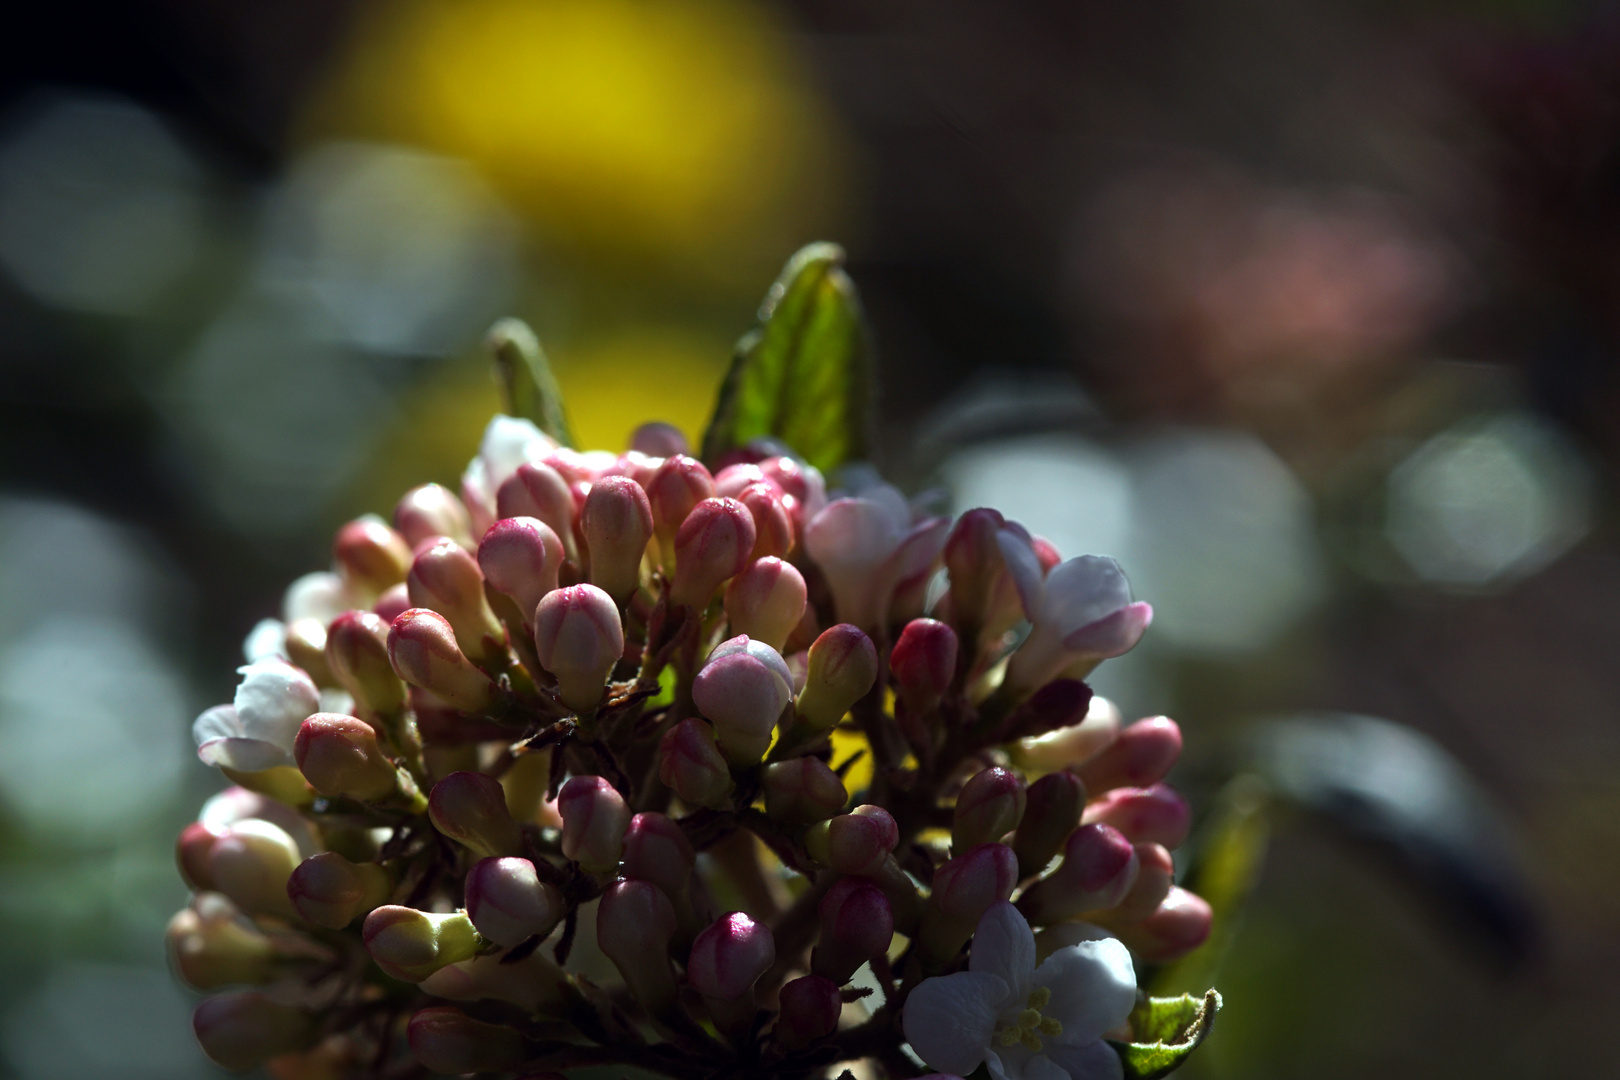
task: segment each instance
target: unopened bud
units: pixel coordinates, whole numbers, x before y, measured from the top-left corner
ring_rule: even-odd
[[[807,755],[767,765],[762,776],[767,814],[774,820],[792,824],[801,824],[825,820],[839,813],[848,800],[848,792],[838,774],[817,757]]]
[[[334,559],[346,581],[367,595],[376,595],[404,580],[411,561],[411,548],[402,536],[379,518],[369,515],[351,521],[338,530],[334,540]]]
[[[898,827],[892,816],[880,807],[868,804],[855,808],[851,813],[840,815],[812,826],[806,831],[804,841],[808,853],[818,862],[842,874],[861,876],[870,876],[877,873],[898,843]]]
[[[458,710],[469,713],[484,712],[497,702],[497,688],[487,675],[474,666],[461,651],[450,623],[440,613],[424,608],[412,608],[399,615],[391,625],[388,638],[389,657],[394,670],[404,681],[436,695]]]
[[[504,654],[504,634],[484,594],[483,576],[473,555],[465,548],[451,540],[445,539],[418,550],[408,574],[407,586],[411,602],[418,607],[431,609],[444,616],[452,627],[459,647],[466,656],[480,662],[492,662]]]
[[[670,423],[655,421],[641,424],[631,436],[630,449],[656,458],[668,458],[688,453],[689,447],[686,437],[679,428]]]
[[[843,1005],[838,984],[827,978],[812,974],[795,979],[783,985],[779,993],[779,1014],[772,1038],[788,1051],[800,1050],[816,1040],[833,1033],[840,1017]]]
[[[785,503],[794,521],[796,531],[802,533],[804,524],[826,504],[825,483],[819,471],[790,457],[778,455],[766,458],[758,463],[763,476],[783,493]]]
[[[892,940],[894,921],[891,905],[882,890],[870,881],[856,877],[844,877],[835,882],[823,897],[819,907],[819,939],[812,958],[812,970],[840,986],[848,981],[862,964],[887,952]]]
[[[499,518],[531,517],[544,523],[553,530],[569,551],[573,549],[575,502],[571,484],[554,468],[547,464],[527,462],[518,466],[516,472],[501,485],[497,493],[497,513]]]
[[[1103,792],[1122,787],[1145,787],[1163,779],[1179,758],[1182,747],[1182,737],[1178,724],[1167,717],[1155,717],[1142,720],[1123,729],[1113,743],[1079,769],[1079,775],[1090,791]]]
[[[766,475],[756,462],[737,462],[723,466],[714,476],[715,494],[722,497],[739,498],[741,492],[752,484],[766,482]]]
[[[895,680],[897,693],[909,713],[920,718],[933,711],[950,687],[955,675],[958,647],[958,638],[950,626],[934,619],[917,618],[905,625],[891,653],[889,664]]]
[[[420,1010],[411,1019],[407,1028],[407,1038],[412,1051],[422,1065],[433,1072],[452,1076],[472,1073],[509,1072],[518,1067],[528,1055],[521,1035],[511,1027],[475,1020],[453,1006],[435,1006]]]
[[[692,697],[700,712],[712,722],[721,747],[733,763],[744,767],[758,762],[769,746],[773,729],[791,698],[792,675],[780,654],[764,643],[739,635],[717,646],[694,681]]]
[[[337,714],[317,713],[304,721],[295,740],[294,751],[300,771],[317,791],[330,798],[348,798],[363,802],[377,802],[392,796],[399,788],[398,772],[380,748],[373,727],[355,717]]]
[[[208,872],[218,890],[249,915],[267,914],[290,917],[295,914],[286,892],[288,878],[301,859],[296,843],[285,830],[262,819],[250,818],[234,822],[216,839],[209,852]]]
[[[520,516],[497,521],[486,533],[479,545],[477,558],[487,584],[515,601],[526,623],[532,623],[537,605],[544,596],[558,587],[558,577],[565,555],[563,543],[551,526],[534,517]]]
[[[1155,784],[1146,788],[1121,788],[1110,791],[1086,807],[1084,818],[1085,823],[1101,823],[1113,826],[1134,842],[1160,844],[1173,849],[1185,840],[1190,829],[1191,813],[1185,799],[1173,788],[1164,784]]]
[[[1163,963],[1175,960],[1203,944],[1210,934],[1213,918],[1212,907],[1202,898],[1178,886],[1171,886],[1161,904],[1149,915],[1137,923],[1118,926],[1115,933],[1138,959],[1151,963]]]
[[[1014,763],[1033,771],[1045,771],[1078,767],[1100,753],[1118,737],[1121,721],[1119,710],[1106,698],[1094,696],[1089,699],[1085,714],[1075,722],[1037,736],[1022,738],[1008,747]]]
[[[755,983],[775,961],[775,943],[769,928],[740,910],[723,915],[698,935],[693,944],[687,967],[688,983],[705,998],[732,1000],[751,995]]]
[[[182,831],[176,843],[176,861],[183,879],[193,891],[215,890],[209,865],[209,858],[213,844],[221,832],[199,821],[190,823]]]
[[[319,618],[307,617],[288,623],[284,629],[283,646],[292,664],[304,671],[317,686],[326,687],[334,686],[335,680],[325,657],[325,647],[327,640],[327,627]]]
[[[429,816],[439,832],[463,845],[480,857],[516,855],[522,852],[521,832],[507,808],[504,793],[498,781],[486,774],[459,770],[446,776],[433,787],[428,802]]]
[[[405,690],[389,659],[388,646],[389,623],[372,612],[351,611],[339,616],[329,627],[325,647],[327,664],[335,680],[364,708],[375,714],[394,714],[404,706]]]
[[[324,852],[305,860],[292,873],[287,884],[288,896],[300,916],[312,924],[334,930],[346,927],[357,918],[385,902],[392,887],[392,882],[385,868],[374,863],[356,863],[335,852]]]
[[[175,969],[189,986],[202,991],[233,985],[266,983],[272,978],[275,949],[265,934],[241,918],[236,908],[224,897],[216,893],[205,893],[195,898],[191,906],[181,910],[169,921],[166,937],[169,954]]]
[[[683,829],[663,813],[645,812],[634,816],[624,839],[622,872],[626,878],[651,882],[673,899],[687,890],[695,863],[695,852]]]
[[[628,477],[608,475],[593,484],[582,511],[580,527],[589,555],[590,580],[622,605],[639,585],[640,565],[653,532],[653,520],[648,497],[640,485]]]
[[[625,834],[630,824],[631,813],[622,796],[606,779],[598,776],[579,775],[571,778],[562,786],[558,798],[558,810],[562,820],[561,847],[565,857],[577,861],[584,869],[593,873],[610,874],[616,869],[622,854]]]
[[[1136,843],[1133,848],[1139,865],[1139,872],[1129,891],[1109,910],[1095,917],[1098,922],[1110,926],[1126,925],[1146,919],[1164,902],[1174,884],[1175,869],[1173,859],[1168,850],[1161,845],[1149,843]]]
[[[648,484],[647,490],[665,573],[673,572],[675,562],[675,540],[679,529],[698,503],[715,495],[714,481],[706,467],[699,461],[683,454],[670,455],[655,472]]]
[[[1026,807],[1026,792],[1024,780],[1016,772],[1000,767],[990,767],[975,774],[964,785],[958,796],[953,814],[952,851],[962,852],[979,844],[997,841],[1017,827],[1024,815]]]
[[[541,664],[557,679],[558,696],[568,708],[583,714],[595,709],[602,699],[608,677],[624,651],[624,636],[618,608],[611,596],[594,585],[584,584],[550,591],[536,608],[534,629],[536,650]]]
[[[944,559],[949,577],[952,602],[957,617],[975,628],[984,625],[997,581],[1004,569],[1004,561],[997,539],[998,535],[1006,526],[1005,518],[997,511],[989,508],[974,508],[963,513],[953,526],[944,546]]]
[[[461,543],[471,543],[471,520],[466,508],[455,494],[441,485],[430,483],[414,488],[401,498],[394,511],[394,526],[411,549],[431,537],[444,536]]]
[[[1018,857],[1020,877],[1027,878],[1042,872],[1080,822],[1085,800],[1085,787],[1075,775],[1065,770],[1047,774],[1028,787],[1025,813],[1017,828],[1011,845]]]
[[[771,483],[757,482],[746,485],[734,497],[749,510],[755,525],[755,541],[750,555],[754,559],[786,556],[793,549],[795,538],[793,523],[779,491]]]
[[[630,990],[654,1016],[667,1015],[676,1005],[676,986],[667,951],[677,929],[677,917],[670,900],[660,888],[647,881],[621,880],[609,886],[600,901],[597,914],[597,938],[600,949],[617,967]]]
[[[797,702],[797,713],[801,722],[818,729],[827,729],[836,725],[854,704],[870,691],[879,674],[879,662],[875,646],[865,633],[852,624],[840,623],[823,632],[810,647],[805,683]]]
[[[468,871],[465,887],[465,906],[470,919],[483,937],[499,946],[511,947],[535,935],[545,937],[567,912],[563,897],[555,887],[540,880],[533,863],[525,858],[499,857],[480,860]]]
[[[674,541],[676,567],[670,594],[671,602],[700,610],[706,607],[717,589],[727,580],[745,569],[756,540],[755,524],[747,508],[737,500],[726,498],[708,498],[696,504],[680,526]]]
[[[510,953],[488,953],[441,968],[419,984],[423,992],[446,1000],[472,1002],[487,1000],[509,1002],[532,1014],[563,1015],[580,1000],[578,992],[567,976],[543,951],[537,949],[521,960],[509,963]]]
[[[723,809],[730,808],[732,782],[727,764],[717,745],[712,725],[696,717],[683,720],[664,735],[660,747],[659,772],[661,781],[689,805]]]
[[[1011,849],[999,843],[984,843],[947,861],[936,870],[929,899],[918,931],[917,942],[926,967],[937,967],[954,957],[972,934],[981,916],[994,904],[1008,899],[1018,880],[1017,859]]]
[[[1019,909],[1033,925],[1043,925],[1067,920],[1081,914],[1112,908],[1122,900],[1135,884],[1140,868],[1140,860],[1130,841],[1117,830],[1105,825],[1088,825],[1075,829],[1064,844],[1063,861],[1052,873],[1026,889],[1018,903]]]
[[[315,1029],[313,1018],[299,1009],[274,1002],[264,994],[256,991],[242,991],[215,995],[200,1002],[193,1014],[193,1031],[204,1053],[215,1063],[228,1070],[239,1072],[257,1067],[273,1057],[301,1049],[314,1037]]]
[[[471,958],[481,946],[480,936],[465,912],[436,914],[396,905],[375,908],[366,918],[362,931],[365,947],[379,967],[390,976],[409,982],[420,982],[444,966]]]
[[[403,582],[384,591],[371,610],[390,625],[398,616],[411,607],[407,586]]]
[[[725,592],[724,605],[731,632],[759,640],[781,653],[789,636],[804,615],[807,601],[806,585],[800,572],[791,564],[774,557],[758,558],[731,581]]]

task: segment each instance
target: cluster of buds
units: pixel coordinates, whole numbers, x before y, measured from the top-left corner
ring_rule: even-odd
[[[392,515],[344,525],[334,543],[334,568],[293,583],[283,616],[254,630],[234,703],[207,710],[194,725],[201,758],[232,782],[180,836],[177,861],[196,897],[169,927],[178,974],[209,997],[196,1009],[195,1032],[210,1057],[233,1070],[272,1062],[277,1077],[393,1075],[392,1069],[537,1075],[612,1062],[670,1075],[818,1077],[853,1059],[897,1069],[905,996],[922,981],[964,967],[979,920],[1008,900],[1035,929],[1079,922],[1122,941],[1140,962],[1168,961],[1199,945],[1210,928],[1208,905],[1175,885],[1171,852],[1188,834],[1188,805],[1163,781],[1182,748],[1177,724],[1161,717],[1126,726],[1082,681],[1098,663],[1133,648],[1152,616],[1111,558],[1069,558],[989,508],[931,517],[875,479],[830,494],[820,473],[775,445],[758,444],[701,462],[668,424],[641,427],[621,454],[564,447],[527,420],[497,416],[456,493],[433,484],[406,493]]]

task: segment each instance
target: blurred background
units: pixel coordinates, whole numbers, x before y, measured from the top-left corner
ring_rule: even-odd
[[[1187,1075],[1207,1078],[1608,1075],[1620,983],[1620,549],[1614,511],[1620,452],[1620,9],[1568,0],[1166,0],[1160,3],[795,0],[239,0],[60,0],[0,40],[0,959],[0,1077],[179,1079],[217,1075],[190,1043],[188,997],[163,967],[161,927],[185,895],[171,863],[172,837],[219,782],[192,754],[190,720],[231,693],[241,640],[295,575],[326,565],[333,528],[429,478],[454,483],[499,399],[477,339],[494,316],[521,314],[542,334],[584,443],[616,449],[648,417],[699,433],[733,343],[787,254],[813,238],[844,242],[879,346],[882,467],[911,490],[944,486],[958,505],[997,504],[1069,553],[1116,554],[1159,616],[1144,645],[1095,680],[1132,717],[1165,711],[1182,722],[1190,753],[1180,777],[1206,812],[1200,888],[1246,900],[1196,967],[1161,973],[1160,987],[1224,990],[1228,1008]]]

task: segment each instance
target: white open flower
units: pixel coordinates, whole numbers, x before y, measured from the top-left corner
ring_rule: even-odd
[[[1011,903],[1001,902],[990,908],[979,922],[974,936],[968,970],[925,980],[908,996],[903,1013],[904,1032],[913,1049],[931,1068],[964,1076],[984,1063],[995,1080],[1118,1080],[1124,1074],[1119,1058],[1101,1037],[1124,1024],[1136,1002],[1136,977],[1128,949],[1114,938],[1089,941],[1059,949],[1037,967],[1035,939],[1027,922]]]
[[[558,448],[558,444],[529,420],[498,414],[489,423],[482,438],[478,455],[470,462],[462,477],[462,497],[473,519],[477,536],[495,521],[497,491],[524,463],[541,461]]]
[[[859,496],[840,498],[828,503],[809,523],[805,531],[805,548],[827,579],[840,620],[869,630],[885,622],[889,605],[899,587],[930,571],[942,550],[951,523],[946,518],[928,518],[913,524],[912,509],[898,489],[878,482],[863,490]]]
[[[1082,679],[1102,660],[1122,655],[1136,645],[1151,622],[1153,609],[1146,603],[1132,601],[1129,582],[1117,561],[1105,556],[1084,556],[1061,563],[1040,579],[1026,561],[1007,560],[1034,629],[1010,660],[1006,681],[1009,686],[1028,693],[1060,674]]]
[[[238,669],[243,676],[232,704],[215,706],[203,712],[193,724],[193,733],[198,745],[198,755],[205,763],[251,773],[294,762],[293,745],[303,720],[319,709],[319,691],[305,672],[278,658],[267,657]]]

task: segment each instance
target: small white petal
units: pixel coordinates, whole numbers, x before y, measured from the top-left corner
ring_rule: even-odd
[[[1129,950],[1115,938],[1079,943],[1055,952],[1035,971],[1034,984],[1052,990],[1051,1000],[1043,1011],[1063,1025],[1062,1042],[1069,1046],[1092,1041],[1125,1022],[1136,1002],[1136,980]]]
[[[1062,562],[1047,575],[1043,589],[1039,621],[1050,625],[1060,638],[1109,616],[1132,602],[1129,583],[1116,560],[1102,556],[1082,556]]]
[[[241,772],[257,772],[283,765],[291,765],[294,761],[291,753],[274,744],[257,739],[237,737],[209,739],[198,746],[198,756],[205,763],[213,766],[229,768]]]
[[[1004,901],[991,906],[979,920],[973,937],[969,965],[971,971],[989,973],[1002,979],[1009,988],[1007,1008],[1022,1008],[1032,988],[1032,979],[1035,967],[1035,943],[1033,934],[1026,920],[1011,903]]]
[[[1048,926],[1035,935],[1037,964],[1044,963],[1055,951],[1087,941],[1101,940],[1113,936],[1101,927],[1085,922],[1068,922]]]
[[[242,667],[238,670],[244,677],[236,692],[234,705],[241,722],[241,735],[269,742],[290,754],[301,722],[319,708],[319,692],[307,675],[300,670],[280,660],[269,659]]]
[[[1023,1066],[1021,1080],[1071,1080],[1069,1072],[1042,1052],[1033,1056]]]
[[[1038,611],[1043,591],[1043,577],[1041,565],[1027,534],[1008,528],[997,531],[996,540],[1006,568],[1016,588],[1025,617],[1033,620]]]
[[[903,1026],[906,1037],[919,1056],[932,1068],[965,1076],[984,1061],[999,1011],[1008,996],[1009,988],[999,977],[983,972],[966,971],[924,980],[913,990],[904,1007]]]
[[[334,573],[320,571],[306,574],[294,580],[286,589],[283,599],[283,617],[287,624],[306,618],[315,619],[325,626],[350,608],[341,578]]]
[[[479,456],[487,468],[486,476],[492,491],[516,472],[521,464],[540,460],[557,448],[557,444],[529,420],[498,414],[488,424],[481,442]]]
[[[240,720],[233,705],[225,704],[211,707],[198,716],[193,725],[192,734],[199,747],[206,742],[217,739],[237,737],[243,733]]]
[[[1046,1052],[1064,1071],[1070,1080],[1123,1080],[1123,1065],[1118,1055],[1103,1041],[1099,1039],[1076,1045],[1064,1043],[1048,1044]]]
[[[281,620],[266,618],[259,621],[248,634],[243,643],[244,659],[249,663],[271,657],[288,658],[285,649],[286,627]]]

